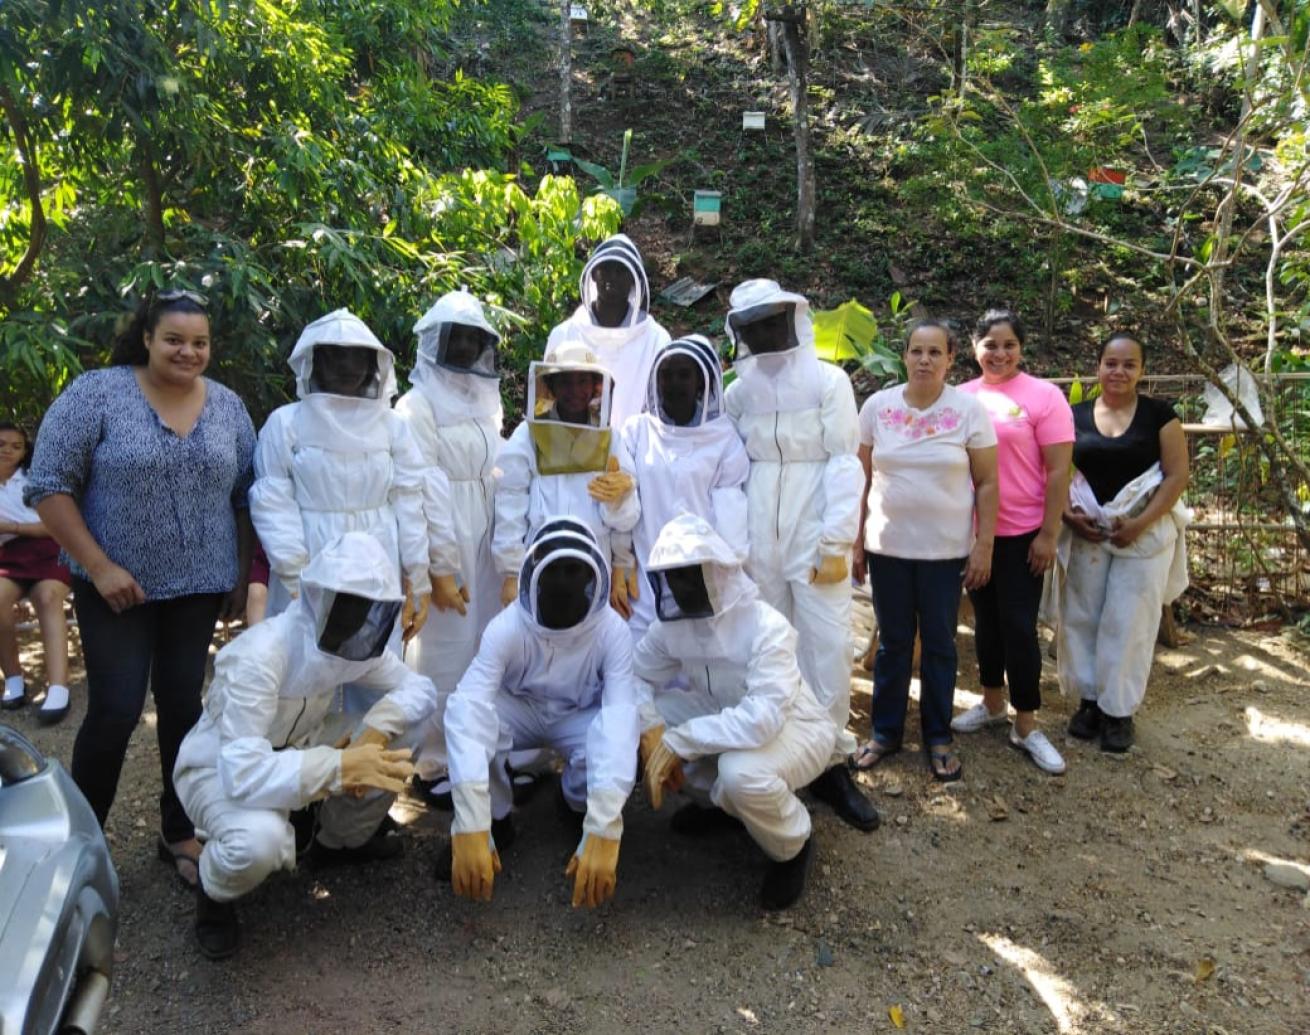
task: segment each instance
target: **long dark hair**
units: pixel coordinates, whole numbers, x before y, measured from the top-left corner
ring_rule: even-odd
[[[1026,343],[1026,331],[1022,321],[1016,312],[1009,308],[999,307],[988,309],[977,321],[974,331],[974,340],[978,341],[987,336],[993,326],[1003,323],[1009,324],[1021,346]]]
[[[18,465],[21,470],[26,471],[30,468],[33,450],[32,440],[26,429],[21,425],[11,421],[0,421],[0,433],[7,432],[16,432],[22,436],[24,444],[24,453]]]
[[[187,291],[165,291],[142,300],[125,329],[115,339],[110,361],[111,365],[145,366],[148,361],[148,352],[144,344],[145,335],[154,331],[162,315],[169,312],[190,313],[208,316],[207,303],[203,296]]]

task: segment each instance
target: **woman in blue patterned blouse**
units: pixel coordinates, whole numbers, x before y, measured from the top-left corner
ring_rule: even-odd
[[[200,846],[173,789],[172,770],[180,741],[198,718],[208,650],[217,618],[238,618],[244,605],[251,536],[247,500],[255,436],[245,405],[232,391],[202,376],[210,360],[210,331],[205,299],[189,292],[169,291],[142,303],[128,329],[116,341],[110,368],[85,373],[72,382],[48,410],[38,436],[25,496],[69,558],[88,683],[88,709],[74,746],[71,773],[103,826],[114,798],[129,739],[141,715],[148,684],[155,698],[162,783],[159,853],[187,884],[196,884]]]

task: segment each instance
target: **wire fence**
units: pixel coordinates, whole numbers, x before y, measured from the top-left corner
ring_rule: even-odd
[[[1192,584],[1182,602],[1189,620],[1241,624],[1272,615],[1286,617],[1292,610],[1310,607],[1310,557],[1302,547],[1259,445],[1259,428],[1253,431],[1203,425],[1205,378],[1201,375],[1145,375],[1138,391],[1172,402],[1184,423],[1192,474],[1184,499],[1196,516],[1187,536]],[[1264,419],[1273,419],[1300,456],[1310,456],[1310,373],[1271,374],[1274,408]],[[1076,380],[1086,391],[1097,385],[1095,376],[1049,379],[1067,391]],[[1299,486],[1303,505],[1310,511],[1310,486]]]

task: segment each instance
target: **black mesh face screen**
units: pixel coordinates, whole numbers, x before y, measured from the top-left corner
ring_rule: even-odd
[[[359,661],[380,657],[394,627],[401,608],[401,601],[376,601],[357,595],[339,592],[332,595],[318,636],[318,646],[320,650],[349,661]]]

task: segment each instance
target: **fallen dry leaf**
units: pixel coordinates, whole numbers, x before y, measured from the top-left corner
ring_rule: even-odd
[[[1213,958],[1209,957],[1204,957],[1197,961],[1194,973],[1194,981],[1198,984],[1210,979],[1214,975],[1216,968],[1216,964]]]
[[[993,821],[1002,821],[1007,819],[1009,814],[1009,810],[1005,801],[998,794],[985,802],[985,807],[989,817]]]
[[[903,1011],[899,1005],[893,1005],[888,1010],[888,1014],[891,1021],[895,1028],[900,1029],[905,1028],[905,1023]]]
[[[1167,781],[1171,781],[1177,778],[1177,772],[1161,764],[1156,764],[1152,766],[1152,771],[1162,780]]]

